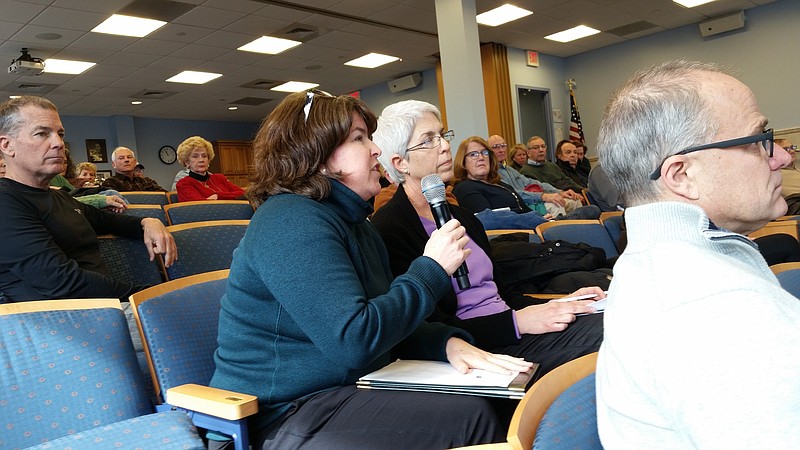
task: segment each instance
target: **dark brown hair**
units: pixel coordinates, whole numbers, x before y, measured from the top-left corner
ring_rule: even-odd
[[[498,165],[497,158],[491,150],[486,140],[478,136],[471,136],[461,142],[457,151],[454,161],[454,176],[453,185],[457,184],[462,181],[469,179],[467,170],[465,166],[465,162],[468,145],[473,142],[480,144],[485,149],[489,151],[488,157],[489,159],[489,171],[486,181],[493,184],[497,184],[500,179],[498,172]]]
[[[255,171],[248,190],[248,198],[258,207],[270,196],[282,193],[294,193],[318,200],[326,198],[330,190],[329,176],[335,178],[338,174],[322,174],[321,169],[339,145],[343,143],[349,134],[353,121],[353,113],[360,115],[364,120],[370,137],[375,130],[378,121],[361,100],[348,96],[330,96],[319,91],[311,91],[290,94],[265,118],[253,142]],[[307,119],[303,109],[309,105]]]

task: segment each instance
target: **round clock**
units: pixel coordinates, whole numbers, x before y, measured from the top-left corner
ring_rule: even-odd
[[[172,164],[177,161],[177,156],[175,148],[171,146],[167,145],[160,148],[159,153],[159,157],[162,162],[166,164]]]

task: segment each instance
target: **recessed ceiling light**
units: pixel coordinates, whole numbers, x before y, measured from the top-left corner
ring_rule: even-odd
[[[715,0],[673,0],[673,2],[677,3],[685,7],[689,8],[701,5],[711,2]]]
[[[294,81],[290,81],[279,85],[270,89],[274,91],[287,92],[299,92],[305,90],[311,89],[319,86],[319,84],[313,83]]]
[[[134,37],[143,37],[147,35],[166,24],[167,22],[157,20],[114,14],[90,31],[94,32]]]
[[[76,74],[80,74],[97,64],[93,62],[75,61],[70,60],[54,59],[51,58],[44,61],[45,65],[44,73]]]
[[[258,53],[271,54],[277,54],[301,44],[301,42],[292,40],[285,39],[266,36],[263,36],[255,40],[238,48],[238,50]]]
[[[143,103],[144,102],[140,101],[136,100],[138,101],[130,101],[131,105],[139,105]]]
[[[236,106],[230,106],[229,105],[228,110],[233,111],[238,110],[238,107]]]
[[[549,35],[544,37],[547,39],[564,43],[576,40],[585,37],[599,33],[600,31],[590,27],[582,25],[573,28]]]
[[[203,84],[222,76],[223,74],[194,71],[184,71],[166,80],[168,82],[172,82],[196,84]]]
[[[21,98],[21,96],[19,95],[11,95],[10,94],[9,99],[14,99]]]
[[[497,26],[532,14],[531,11],[509,4],[505,4],[494,9],[477,15],[476,17],[477,23],[488,26]]]
[[[374,68],[396,61],[400,60],[400,58],[392,56],[375,53],[371,53],[344,63],[346,65],[367,68]]]

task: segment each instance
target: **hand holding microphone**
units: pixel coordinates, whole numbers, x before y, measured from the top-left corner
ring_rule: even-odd
[[[429,246],[435,245],[434,236],[442,232],[450,233],[455,232],[460,233],[456,236],[458,248],[463,249],[463,246],[468,242],[468,238],[460,225],[457,221],[451,221],[451,215],[447,205],[445,193],[445,186],[439,175],[433,174],[424,177],[421,181],[422,192],[430,206],[438,229],[431,237],[424,253],[428,257]],[[468,289],[471,285],[468,276],[468,270],[465,262],[461,262],[453,274],[461,290]],[[433,259],[437,260],[448,273],[453,273],[446,267],[451,265],[446,262],[444,263],[431,255]],[[463,251],[462,261],[470,254],[470,250],[467,249]]]

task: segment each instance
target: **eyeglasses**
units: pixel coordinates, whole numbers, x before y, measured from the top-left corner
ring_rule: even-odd
[[[334,97],[333,95],[327,92],[321,90],[315,89],[311,89],[306,92],[306,100],[303,108],[304,116],[304,122],[307,123],[309,116],[314,96],[319,95],[327,97]]]
[[[466,153],[465,157],[468,157],[472,159],[476,159],[481,155],[485,157],[489,156],[490,152],[487,148],[483,150],[479,151],[473,151]]]
[[[507,143],[500,143],[498,144],[494,144],[490,147],[494,149],[507,148]]]
[[[535,145],[527,147],[530,150],[536,150],[543,149],[547,149],[547,145],[546,144],[542,144],[540,145]]]
[[[678,155],[683,155],[703,150],[716,148],[721,149],[729,148],[756,143],[760,144],[764,148],[769,158],[773,157],[773,147],[774,142],[773,129],[771,128],[759,134],[697,146],[689,147],[665,158],[654,172],[650,176],[650,180],[656,180],[660,178],[661,174],[661,168],[668,157]]]
[[[783,148],[788,152],[793,152],[797,150],[797,145],[791,145]]]
[[[448,142],[453,140],[455,136],[454,130],[449,130],[440,135],[437,135],[430,137],[421,143],[406,149],[406,151],[411,151],[423,149],[431,149],[439,147],[441,144],[441,140],[443,139]]]

